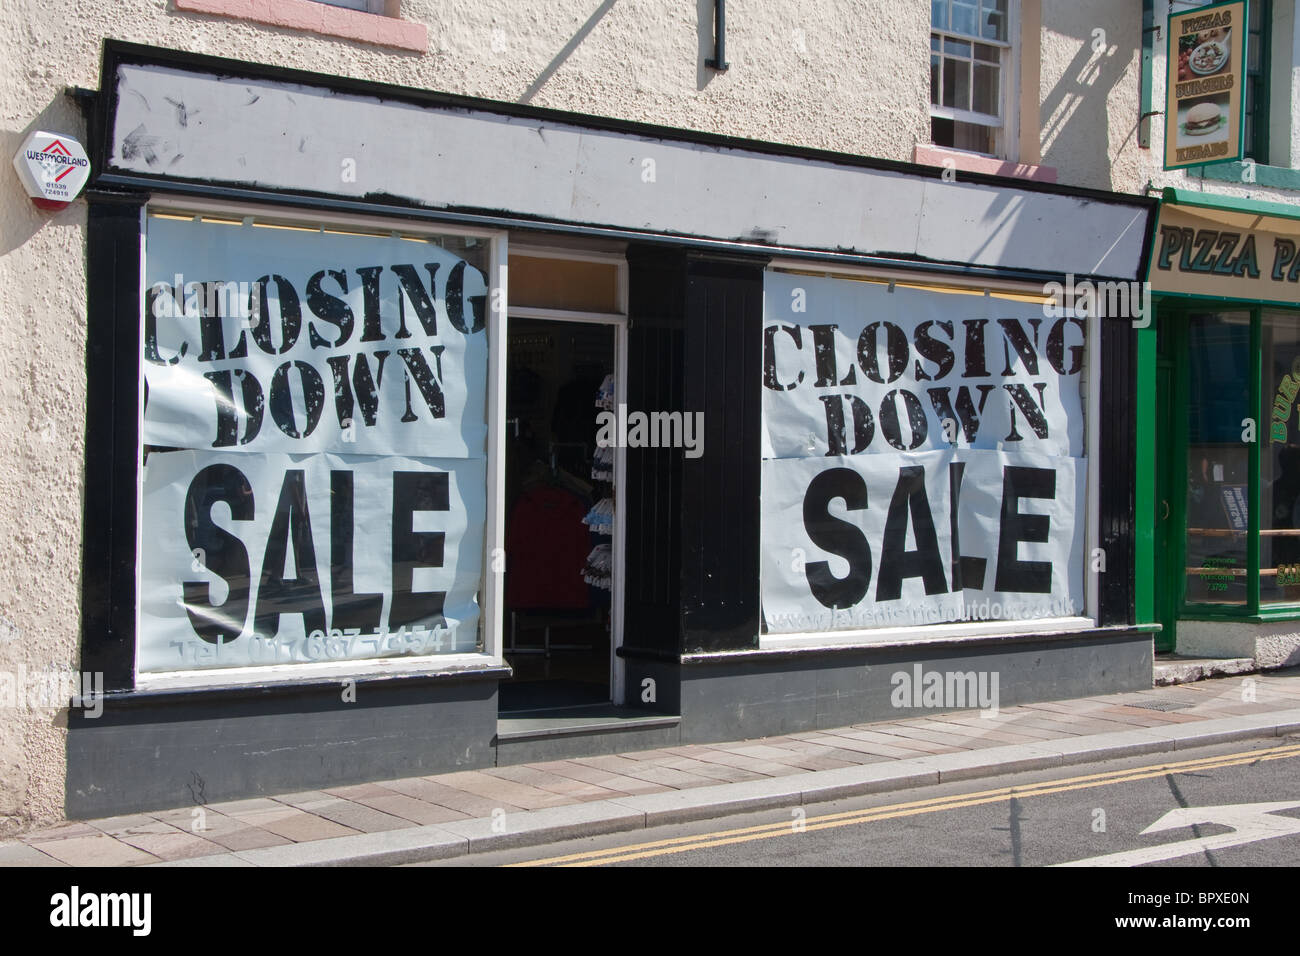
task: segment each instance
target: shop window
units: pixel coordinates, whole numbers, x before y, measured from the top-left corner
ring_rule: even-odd
[[[155,677],[180,672],[447,655],[481,653],[487,480],[488,286],[491,240],[471,235],[367,232],[313,222],[155,211],[146,220],[142,333],[137,675]]]
[[[869,642],[888,631],[894,640],[930,635],[937,624],[1027,628],[1053,617],[1062,626],[1085,626],[1089,467],[1084,391],[1090,322],[1074,312],[1046,309],[1041,296],[768,271],[764,282],[761,579],[763,626],[767,646],[822,640],[817,634],[836,631],[835,639]]]
[[[1300,389],[1300,315],[1266,312],[1262,316],[1262,345],[1263,351],[1261,393],[1267,430],[1260,452],[1260,604],[1300,604],[1300,428],[1297,424],[1297,393]]]
[[[1184,313],[1170,329],[1184,358],[1182,380],[1178,385],[1186,411],[1177,455],[1186,458],[1186,479],[1182,505],[1185,518],[1183,608],[1190,618],[1242,617],[1266,611],[1288,614],[1300,612],[1300,377],[1300,312],[1260,310]]]
[[[930,38],[932,143],[939,145],[990,155],[1005,153],[1006,123],[1012,30],[1009,0],[932,0],[932,28]]]
[[[1249,445],[1243,439],[1244,421],[1249,417],[1251,324],[1249,312],[1190,315],[1187,328],[1188,360],[1186,534],[1186,602],[1246,606],[1248,597]]]

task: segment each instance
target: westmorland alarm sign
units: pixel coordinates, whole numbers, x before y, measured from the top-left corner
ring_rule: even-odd
[[[77,140],[65,135],[39,131],[29,136],[14,158],[14,166],[27,191],[37,205],[46,208],[61,208],[76,199],[90,176],[90,163],[83,147]]]

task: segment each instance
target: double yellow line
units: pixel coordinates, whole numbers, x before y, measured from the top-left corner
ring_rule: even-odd
[[[1022,798],[1117,784],[1163,776],[1170,773],[1183,773],[1300,756],[1300,744],[1267,749],[1072,777],[1018,787],[1008,787],[793,820],[668,839],[509,864],[513,867],[604,865],[821,830],[999,802],[1015,797]]]

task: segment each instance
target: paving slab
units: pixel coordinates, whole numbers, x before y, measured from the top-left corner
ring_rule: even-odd
[[[924,755],[922,751],[907,748],[899,737],[899,745],[878,742],[874,740],[862,739],[859,734],[845,735],[837,734],[832,731],[826,731],[823,736],[811,738],[815,742],[867,755],[883,757],[887,759],[900,759]]]
[[[537,768],[579,781],[589,783],[623,795],[658,792],[670,789],[662,785],[638,778],[595,768],[575,761],[563,760],[532,765]]]
[[[499,806],[507,812],[524,809],[513,804],[495,801],[439,783],[436,777],[420,777],[404,779],[383,781],[386,789],[460,812],[470,817],[488,815]]]
[[[33,845],[19,842],[0,844],[0,866],[39,867],[51,866],[56,867],[63,867],[69,864],[42,852]]]
[[[607,799],[617,795],[616,791],[605,788],[526,765],[513,765],[494,768],[483,772],[508,780],[571,797],[578,800]]]
[[[35,844],[51,840],[62,840],[74,837],[93,837],[99,835],[103,832],[89,823],[81,822],[69,822],[23,834],[21,838],[23,842]]]
[[[470,818],[469,814],[402,794],[394,793],[388,796],[363,798],[360,802],[367,806],[406,821],[405,826],[415,825],[422,826]]]
[[[46,840],[38,844],[40,851],[72,866],[97,866],[106,867],[131,866],[158,861],[158,857],[122,842],[104,833],[97,833],[93,836],[76,836],[61,840]]]
[[[706,778],[713,783],[726,782],[738,782],[771,778],[763,774],[721,764],[712,764],[686,757],[676,757],[662,765],[672,768],[684,770],[690,773]]]
[[[210,841],[227,850],[247,849],[291,843],[289,839],[206,807],[163,811],[152,815],[160,821]]]
[[[248,822],[259,828],[288,839],[296,843],[321,840],[357,834],[357,830],[291,807],[281,807],[284,812],[272,811],[256,811],[248,814],[246,818]]]
[[[358,832],[369,833],[408,828],[412,825],[410,821],[359,802],[360,798],[355,801],[342,799],[338,797],[325,797],[324,799],[307,801],[298,808],[303,811]]]
[[[574,798],[498,777],[479,771],[462,771],[440,776],[440,781],[449,787],[458,788],[495,802],[492,809],[500,808],[502,803],[509,803],[527,810],[558,806],[578,802]]]

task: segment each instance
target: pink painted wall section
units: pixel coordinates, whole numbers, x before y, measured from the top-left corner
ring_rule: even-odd
[[[957,170],[1020,178],[1049,183],[1057,182],[1057,171],[1056,167],[1021,164],[928,145],[916,144],[913,153],[913,162],[943,167],[945,160],[951,159]]]
[[[428,30],[425,24],[333,6],[311,0],[173,0],[176,11],[233,17],[291,29],[304,30],[378,45],[423,53],[427,51]]]

